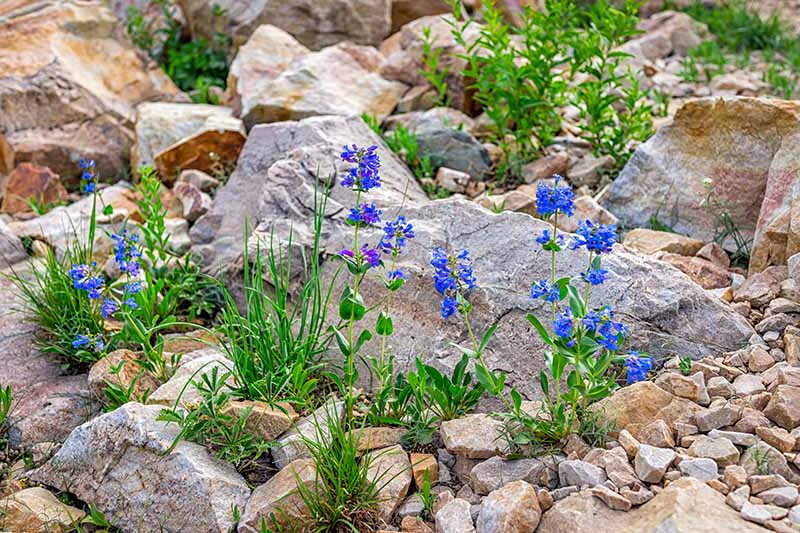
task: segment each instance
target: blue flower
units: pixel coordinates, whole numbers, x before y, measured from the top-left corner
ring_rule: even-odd
[[[70,276],[73,281],[73,285],[76,289],[85,291],[89,293],[89,297],[95,299],[99,298],[101,292],[104,287],[104,278],[93,270],[97,267],[94,261],[91,265],[81,264],[73,264],[70,270]]]
[[[615,225],[609,225],[595,224],[588,220],[580,221],[574,240],[570,248],[575,249],[585,247],[588,251],[598,253],[607,253],[611,251],[613,246],[617,241],[617,229]]]
[[[548,244],[554,240],[558,246],[563,246],[565,242],[565,237],[561,234],[557,234],[554,239],[549,230],[545,229],[540,236],[536,238],[536,242],[543,246]]]
[[[652,358],[645,356],[640,356],[638,352],[634,351],[631,351],[626,358],[624,365],[627,373],[627,383],[630,384],[645,380],[649,371],[652,369],[653,363]]]
[[[609,307],[605,307],[598,312],[591,311],[582,319],[582,323],[587,330],[598,335],[597,342],[611,351],[617,351],[628,331],[625,325],[615,320],[613,312]]]
[[[587,271],[581,274],[581,278],[587,283],[591,285],[597,285],[602,284],[605,280],[608,273],[607,269],[597,268],[592,268]]]
[[[103,318],[107,319],[119,310],[119,305],[114,299],[110,298],[106,298],[101,308],[101,313]]]
[[[81,188],[84,193],[93,193],[96,189],[95,161],[91,159],[80,159],[80,168],[83,170],[81,180]]]
[[[116,261],[120,271],[127,273],[131,277],[135,277],[139,275],[140,264],[138,260],[141,256],[141,251],[137,248],[138,236],[134,234],[129,235],[126,227],[120,234],[112,234],[111,236],[115,243],[114,252]]]
[[[553,187],[539,181],[536,194],[536,205],[537,213],[542,217],[546,217],[558,213],[564,214],[568,216],[572,216],[574,212],[574,194],[570,186],[559,186],[559,182],[564,178],[558,175],[554,175],[555,181]]]
[[[352,208],[347,220],[350,224],[362,227],[380,223],[380,216],[382,212],[374,203],[369,204],[363,203],[358,206],[353,208]]]
[[[406,280],[408,279],[407,275],[401,270],[397,269],[390,272],[387,277],[389,281],[393,281],[397,279],[401,279]]]
[[[544,297],[546,301],[551,302],[559,301],[560,297],[560,292],[558,284],[550,285],[547,280],[543,279],[531,285],[531,299],[536,299]]]
[[[142,286],[141,282],[137,281],[133,281],[125,284],[124,287],[124,292],[130,295],[134,295],[142,291]]]
[[[83,184],[83,192],[89,194],[95,192],[96,188],[94,181],[90,181]]]
[[[390,253],[396,256],[401,253],[406,243],[406,239],[413,239],[415,236],[412,224],[406,222],[406,218],[400,214],[395,221],[386,221],[384,228],[384,235],[378,246],[385,253]]]
[[[341,179],[340,183],[343,186],[357,191],[366,192],[373,188],[381,186],[379,172],[380,160],[376,152],[377,148],[376,144],[367,148],[360,148],[353,143],[352,147],[345,146],[341,155],[341,159],[347,162],[355,164]]]
[[[568,308],[557,316],[553,323],[553,329],[555,334],[559,337],[566,339],[571,339],[572,335],[573,321],[571,312],[569,308]]]
[[[353,259],[357,262],[363,261],[374,268],[380,266],[380,251],[376,248],[370,248],[367,244],[363,244],[358,254],[354,253],[353,250],[347,249],[343,249],[338,253],[340,256]]]
[[[96,353],[100,353],[106,348],[105,340],[101,334],[93,335],[89,334],[87,330],[87,334],[78,334],[72,343],[73,349],[78,350],[83,349],[96,351]]]
[[[136,302],[135,298],[131,297],[129,297],[129,298],[125,300],[124,305],[133,310],[138,308],[138,304]]]
[[[457,304],[456,296],[460,294],[463,298],[468,290],[475,288],[476,284],[472,263],[467,250],[463,250],[456,256],[449,255],[442,247],[437,247],[432,253],[431,265],[435,268],[434,279],[434,285],[437,292],[445,297],[442,303],[442,318],[447,318],[453,314],[453,309],[461,310]]]

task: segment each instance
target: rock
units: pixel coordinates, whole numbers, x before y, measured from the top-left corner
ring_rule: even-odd
[[[620,446],[603,452],[597,460],[593,460],[593,464],[600,466],[604,469],[610,481],[617,487],[635,486],[639,481],[635,474],[633,467],[629,464],[627,454]]]
[[[639,432],[639,439],[642,443],[657,447],[668,448],[673,448],[675,444],[672,431],[664,420],[658,419],[643,427]]]
[[[729,272],[724,268],[715,265],[709,261],[696,257],[687,257],[675,254],[659,254],[657,258],[670,264],[686,274],[696,283],[705,289],[718,289],[730,287],[731,280]]]
[[[232,37],[234,49],[243,44],[261,24],[270,24],[287,31],[309,48],[318,49],[344,41],[376,46],[389,34],[391,23],[391,0],[283,0],[255,5],[245,5],[233,0],[189,0],[180,4],[184,14],[195,34],[211,39],[217,30]],[[220,15],[212,16],[214,4],[219,6]]]
[[[770,445],[784,452],[790,452],[794,450],[796,442],[796,438],[782,428],[759,427],[755,430],[757,435]]]
[[[297,459],[282,469],[268,481],[255,489],[248,501],[237,529],[243,533],[258,533],[262,531],[261,526],[263,520],[267,526],[283,526],[300,524],[303,520],[308,518],[308,509],[297,491],[298,481],[314,492],[316,485],[316,470],[314,462],[308,459]]]
[[[650,483],[658,483],[663,477],[666,471],[676,458],[676,454],[673,450],[669,449],[658,448],[644,444],[640,444],[639,449],[634,461],[634,466],[637,476],[643,481]]]
[[[37,533],[41,532],[56,533],[65,533],[73,530],[73,525],[79,523],[85,515],[83,511],[61,502],[49,491],[40,487],[32,487],[14,493],[6,498],[0,499],[0,509],[4,510],[0,523],[5,530],[16,533]]]
[[[779,487],[767,490],[759,493],[758,497],[766,503],[788,508],[793,506],[797,503],[798,495],[798,489],[793,486],[789,486],[785,487]]]
[[[779,295],[781,283],[788,277],[788,270],[784,267],[769,267],[760,272],[750,273],[750,275],[740,287],[735,290],[734,301],[739,302],[748,302],[754,307],[761,308],[766,306]]]
[[[768,524],[772,520],[772,515],[766,506],[760,505],[755,505],[749,502],[744,502],[740,512],[741,512],[741,517],[745,520],[759,524],[764,525]]]
[[[357,430],[358,448],[359,453],[371,450],[392,447],[400,443],[402,436],[406,433],[406,429],[402,427],[376,427],[368,426]],[[431,477],[431,481],[435,481],[436,477]]]
[[[717,464],[713,459],[707,458],[699,458],[697,459],[685,459],[680,462],[678,466],[679,470],[686,476],[692,477],[704,482],[718,478],[718,469]]]
[[[425,485],[426,473],[429,486],[434,484],[438,478],[438,463],[436,459],[432,454],[418,453],[412,453],[410,456],[412,475],[415,485],[418,489],[422,489]]]
[[[344,411],[344,404],[340,401],[329,400],[309,416],[297,423],[293,429],[277,439],[277,445],[271,449],[273,460],[278,468],[283,468],[296,459],[308,457],[308,449],[302,438],[308,439],[327,439],[330,433],[329,425],[337,419],[340,419]]]
[[[520,533],[534,531],[538,525],[542,514],[534,488],[528,482],[518,480],[510,483],[501,488],[490,493],[482,502],[477,524],[477,531],[484,533]]]
[[[179,427],[156,421],[161,407],[128,403],[75,429],[59,451],[49,462],[31,474],[32,480],[63,490],[68,490],[81,500],[93,502],[112,524],[123,530],[144,529],[148,530],[188,528],[198,532],[225,532],[234,526],[233,506],[243,509],[251,492],[244,480],[230,465],[214,458],[200,445],[180,440],[174,450],[166,454],[178,435]]]
[[[255,41],[243,47],[242,56],[234,59],[232,67],[236,79],[228,99],[240,107],[240,116],[249,128],[256,124],[300,119],[317,115],[340,115],[345,116],[366,114],[376,116],[380,121],[390,114],[405,91],[403,84],[385,80],[375,73],[367,70],[341,47],[329,47],[317,52],[302,53],[297,43],[287,44],[292,40],[276,27],[261,27]],[[276,46],[282,51],[277,59],[263,59]],[[347,81],[355,79],[360,80],[356,85]],[[293,56],[292,61],[284,62]]]
[[[640,507],[624,513],[608,508],[587,490],[555,503],[554,507],[544,514],[537,531],[543,533],[589,533],[599,531],[618,531],[626,533],[665,531],[674,531],[700,533],[715,533],[719,531],[730,531],[738,533],[755,533],[764,531],[758,526],[749,524],[741,520],[738,513],[727,505],[723,496],[702,482],[692,478],[683,478],[671,483],[655,497]]]
[[[621,389],[614,394],[594,404],[609,417],[617,420],[617,427],[621,429],[627,429],[634,437],[638,437],[641,428],[653,420],[662,419],[670,426],[680,419],[689,416],[692,412],[696,413],[702,411],[701,407],[687,400],[678,398],[658,387],[653,382],[643,381]]]
[[[466,173],[481,181],[489,170],[490,162],[488,153],[484,147],[467,132],[445,127],[427,128],[417,131],[418,157],[430,157],[431,166],[434,171],[441,167],[445,167]]]
[[[710,177],[715,197],[727,205],[734,222],[749,236],[751,232],[743,230],[759,217],[763,199],[781,196],[764,196],[770,176],[778,177],[791,167],[784,154],[794,154],[793,143],[800,125],[793,104],[783,104],[767,99],[736,97],[692,100],[678,111],[671,125],[662,127],[655,136],[639,147],[609,191],[606,207],[621,219],[634,226],[646,226],[649,218],[658,212],[665,216],[661,221],[681,233],[707,242],[714,238],[713,222],[701,204],[710,191],[703,181]],[[774,262],[758,257],[763,245],[756,243],[750,271],[758,271]],[[742,151],[741,146],[753,146],[752,150]],[[774,133],[764,137],[765,127]],[[783,183],[791,183],[792,179],[784,179]]]
[[[470,504],[465,500],[456,498],[443,506],[435,513],[436,533],[475,533],[475,528],[470,512]]]
[[[759,474],[778,474],[788,480],[795,482],[800,481],[800,476],[797,476],[790,468],[786,459],[782,453],[765,442],[760,442],[749,448],[741,455],[741,459],[739,463],[751,476]]]
[[[471,179],[471,176],[467,173],[452,169],[442,166],[437,170],[435,179],[436,185],[450,192],[457,193],[466,193]]]
[[[148,403],[171,407],[178,405],[188,409],[198,406],[202,400],[200,393],[194,383],[200,382],[204,375],[209,376],[216,369],[219,374],[220,378],[230,369],[233,363],[215,348],[206,349],[201,357],[194,358],[178,367],[173,376],[165,383],[152,392],[148,399]],[[229,376],[225,382],[232,382],[233,378]]]
[[[715,242],[704,245],[696,254],[696,257],[704,259],[724,269],[730,268],[730,259],[727,253],[723,250],[721,246]]]
[[[30,220],[16,221],[8,224],[8,228],[21,240],[27,237],[45,242],[54,248],[60,258],[68,246],[75,241],[75,236],[81,243],[87,239],[93,200],[91,196],[87,196],[65,207],[58,207],[49,211],[44,215]],[[97,229],[94,248],[96,259],[105,260],[113,246],[113,241],[105,235],[105,231],[116,232],[122,225],[123,219],[127,216],[135,217],[139,214],[132,193],[123,186],[116,185],[100,190],[98,205],[111,205],[115,212],[110,216],[98,215],[97,220]]]
[[[652,255],[658,252],[666,252],[686,256],[693,256],[706,244],[702,241],[674,233],[640,228],[634,228],[625,235],[624,244],[626,247],[634,249],[646,254]]]
[[[726,426],[734,425],[742,417],[742,409],[732,404],[725,404],[718,407],[712,407],[706,410],[694,414],[694,423],[701,432],[706,432]]]
[[[769,474],[767,475],[753,475],[748,480],[749,485],[752,492],[755,495],[770,489],[789,486],[789,483],[781,475],[775,474]]]
[[[28,257],[20,239],[15,235],[4,221],[0,220],[0,265],[4,268],[24,260]]]
[[[597,157],[591,154],[586,154],[579,159],[576,163],[569,168],[568,173],[568,177],[571,184],[576,187],[596,187],[599,183],[603,172],[608,172],[612,170],[616,163],[614,158],[608,155]]]
[[[506,446],[501,436],[502,421],[498,419],[485,414],[472,414],[464,417],[443,422],[440,427],[441,436],[445,446],[449,452],[475,459],[485,459],[502,453]]]
[[[580,487],[584,486],[593,487],[597,485],[602,485],[607,479],[605,472],[600,468],[587,462],[578,460],[566,460],[559,462],[558,467],[559,481],[562,486],[575,486]]]
[[[28,163],[22,163],[11,172],[6,179],[3,189],[2,204],[1,212],[14,214],[32,211],[27,201],[33,201],[42,206],[50,206],[59,204],[67,200],[67,192],[62,184],[59,176],[55,174],[47,167],[38,167]]]
[[[403,518],[410,516],[416,517],[425,512],[425,507],[418,493],[414,493],[405,500],[399,507],[397,511],[398,517]]]
[[[398,32],[385,41],[380,49],[387,59],[380,72],[385,79],[400,81],[410,86],[426,85],[427,81],[421,72],[423,65],[423,29],[430,27],[432,54],[441,51],[440,72],[446,71],[447,95],[451,100],[451,107],[469,113],[473,104],[466,88],[470,82],[465,82],[463,74],[467,62],[458,55],[466,53],[464,48],[457,44],[451,32],[452,15],[423,17],[408,23]],[[475,23],[466,30],[465,36],[468,46],[478,38],[482,25]]]
[[[369,461],[369,468],[367,476],[370,483],[375,483],[380,489],[378,493],[380,514],[382,519],[386,521],[390,520],[394,512],[406,496],[412,480],[412,467],[407,454],[399,444],[392,447],[370,452],[364,458]]]
[[[212,201],[211,197],[207,194],[201,191],[198,187],[191,183],[187,182],[178,182],[173,189],[175,195],[181,203],[183,210],[183,217],[189,222],[194,222],[201,216],[207,212],[211,205]]]
[[[472,118],[457,110],[449,107],[436,107],[428,110],[390,115],[384,122],[384,126],[387,131],[392,131],[401,126],[413,133],[425,130],[434,130],[446,127],[465,131],[471,134],[476,130],[475,122]]]
[[[631,509],[632,505],[631,501],[610,489],[605,486],[596,486],[591,489],[591,494],[603,501],[609,508],[621,511],[628,511]]]
[[[522,173],[525,183],[535,183],[541,180],[549,179],[554,175],[566,175],[570,161],[568,153],[563,152],[553,154],[544,156],[532,162],[525,165],[522,169]]]
[[[263,402],[246,400],[229,400],[222,410],[222,413],[238,418],[250,410],[244,429],[249,433],[268,441],[277,438],[290,428],[298,416],[290,404],[282,403],[274,408]]]
[[[708,436],[713,439],[723,438],[728,440],[738,446],[743,446],[748,447],[756,444],[758,440],[753,434],[743,432],[731,431],[725,431],[714,429],[708,433]]]
[[[0,64],[0,99],[3,103],[0,121],[0,128],[7,144],[13,151],[17,163],[30,162],[38,166],[46,166],[63,179],[75,183],[80,176],[79,159],[84,157],[96,160],[98,175],[104,178],[116,177],[124,166],[124,158],[133,136],[132,127],[135,106],[141,102],[155,100],[187,100],[156,63],[148,60],[131,43],[123,27],[109,10],[99,2],[75,3],[46,2],[30,10],[21,3],[6,10],[4,31],[0,41],[0,48],[6,52]]]
[[[233,117],[231,108],[213,105],[151,102],[139,105],[136,111],[135,144],[131,154],[131,163],[133,168],[143,165],[155,166],[161,178],[167,185],[171,185],[177,177],[176,169],[194,169],[209,173],[215,163],[209,159],[209,152],[216,153],[220,164],[225,165],[235,164],[239,152],[245,141],[244,129],[241,121]],[[174,147],[183,145],[183,149],[201,146],[197,141],[198,135],[205,135],[205,143],[199,151],[195,150],[193,157],[183,159],[176,167],[174,160],[166,164],[164,158],[174,157]]]
[[[133,383],[132,396],[136,398],[142,398],[145,394],[155,391],[159,385],[159,381],[136,362],[141,357],[134,352],[124,349],[119,349],[108,354],[96,362],[91,368],[88,375],[88,384],[97,398],[101,400],[105,398],[104,390],[108,381],[112,383],[127,391]]]
[[[619,433],[617,440],[618,440],[621,446],[625,451],[627,456],[632,460],[638,452],[639,444],[640,444],[630,433],[627,429],[622,429]]]
[[[742,486],[747,484],[747,479],[748,475],[746,470],[739,465],[731,465],[725,467],[723,480],[726,485],[732,489],[737,489]]]
[[[788,431],[792,430],[800,424],[800,387],[796,387],[789,385],[780,385],[775,390],[764,412],[769,419]]]
[[[716,462],[718,466],[723,467],[736,464],[739,460],[740,455],[738,450],[731,441],[725,438],[718,438],[714,439],[700,435],[692,444],[689,448],[689,454],[695,457],[711,459]]]
[[[659,375],[656,379],[655,384],[670,393],[681,398],[689,399],[697,403],[700,399],[701,395],[701,384],[696,383],[692,378],[673,372],[667,372]]]
[[[539,459],[529,458],[509,460],[496,456],[488,459],[473,467],[469,475],[470,485],[477,495],[486,495],[493,491],[498,490],[512,481],[523,480],[535,485],[544,485],[543,479],[546,475],[545,471],[548,467]]]
[[[421,2],[414,0],[392,0],[391,17],[391,28],[390,33],[394,33],[406,24],[422,17],[433,15],[447,14],[451,12],[451,8],[445,0],[431,0],[427,2]]]
[[[616,217],[605,209],[590,196],[584,195],[575,199],[575,213],[573,217],[569,218],[561,217],[558,221],[558,227],[564,231],[572,233],[576,232],[578,228],[578,221],[587,219],[599,222],[601,224],[611,224],[615,225],[619,222]],[[530,196],[535,198],[535,191],[532,191]],[[535,214],[535,203],[534,208],[531,214]]]
[[[707,389],[708,394],[712,397],[730,398],[736,391],[735,387],[725,378],[721,376],[717,376],[708,380]]]
[[[753,374],[743,374],[734,379],[733,385],[736,394],[743,397],[748,396],[762,392],[766,390],[764,387],[761,377]]]
[[[209,193],[217,189],[221,185],[219,180],[199,170],[191,169],[180,172],[178,183],[185,182],[192,185],[204,193]]]
[[[673,11],[664,11],[642,21],[639,27],[644,31],[643,35],[630,40],[619,48],[624,51],[635,56],[635,62],[640,63],[666,57],[673,54],[679,57],[686,56],[689,50],[699,45],[708,35],[708,30],[705,25],[694,20],[685,13]]]

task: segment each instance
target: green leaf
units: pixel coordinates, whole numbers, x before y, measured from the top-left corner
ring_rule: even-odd
[[[361,320],[366,312],[366,308],[360,295],[354,296],[351,287],[347,286],[342,293],[339,304],[339,314],[341,319],[347,321],[353,320],[357,321]]]
[[[351,356],[351,349],[349,341],[338,329],[334,329],[336,340],[339,348],[341,352],[344,356]]]
[[[384,312],[381,312],[378,317],[376,324],[375,331],[377,335],[384,336],[390,336],[393,332],[393,322],[391,316]]]
[[[545,397],[550,398],[549,385],[549,381],[546,374],[542,369],[539,376],[540,385],[545,395]]]
[[[567,291],[569,295],[569,304],[571,309],[574,316],[578,318],[582,318],[586,315],[585,306],[583,301],[576,287],[572,285],[567,285]]]
[[[532,314],[528,314],[527,317],[528,321],[534,326],[543,342],[548,345],[553,346],[553,342],[548,333],[539,320]]]
[[[109,204],[105,206],[102,211],[105,216],[109,216],[113,214],[114,209],[112,205]]]
[[[493,334],[497,328],[497,324],[496,323],[489,327],[489,328],[485,333],[479,345],[478,351],[482,354]]]

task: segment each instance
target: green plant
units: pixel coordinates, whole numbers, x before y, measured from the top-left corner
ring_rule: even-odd
[[[105,398],[103,404],[103,411],[110,412],[127,403],[133,401],[146,404],[150,393],[153,392],[148,389],[142,394],[138,396],[135,393],[137,384],[147,370],[142,367],[128,386],[124,387],[119,384],[106,380],[103,392]],[[127,361],[123,360],[116,366],[110,366],[109,371],[111,375],[118,375]]]
[[[417,371],[408,373],[406,377],[411,392],[408,404],[406,426],[408,430],[401,439],[406,446],[423,446],[432,443],[436,423],[440,420],[430,407],[430,390],[431,384],[426,366],[417,358],[416,363]]]
[[[18,272],[12,268],[8,278],[14,285],[22,299],[21,310],[29,315],[39,330],[34,341],[42,351],[56,355],[69,367],[84,367],[92,363],[102,356],[102,352],[77,348],[73,344],[75,338],[82,334],[96,336],[104,334],[103,321],[99,311],[81,291],[75,288],[70,272],[72,265],[89,262],[89,248],[76,237],[74,242],[59,259],[55,251],[48,247],[46,255],[40,261],[35,263],[30,272]]]
[[[50,211],[54,208],[65,204],[63,201],[49,202],[45,202],[42,196],[32,196],[23,200],[37,216],[43,215]]]
[[[140,166],[138,170],[140,181],[135,190],[142,197],[137,202],[143,221],[139,226],[144,238],[144,251],[152,269],[157,269],[168,264],[174,255],[168,251],[170,234],[166,230],[165,218],[167,211],[163,206],[161,198],[161,183],[152,166]]]
[[[8,419],[8,416],[11,410],[12,399],[12,391],[10,386],[6,386],[5,388],[0,387],[0,446],[6,441],[6,423]]]
[[[767,70],[764,74],[764,81],[770,85],[774,89],[785,99],[792,99],[798,92],[798,76],[792,72],[786,72],[782,70],[775,64],[770,64]]]
[[[227,55],[232,41],[229,36],[219,32],[214,33],[211,41],[205,38],[197,38],[186,42],[181,22],[174,16],[175,6],[171,0],[153,0],[161,9],[165,26],[154,30],[154,21],[147,21],[135,5],[129,6],[127,12],[127,31],[135,44],[157,62],[176,84],[182,90],[190,93],[196,103],[219,103],[210,91],[211,87],[225,88],[227,79],[228,69]],[[222,15],[222,11],[216,5],[211,14],[216,17]]]
[[[252,405],[235,414],[226,409],[230,400],[226,383],[232,375],[226,371],[220,375],[218,367],[213,367],[210,372],[202,373],[200,379],[191,381],[201,395],[201,401],[197,407],[188,411],[178,405],[182,392],[172,408],[162,410],[158,419],[166,422],[179,424],[180,431],[169,450],[174,449],[183,438],[207,446],[218,458],[233,464],[240,472],[252,469],[263,455],[268,452],[270,443],[248,431],[247,421],[252,412]]]
[[[585,13],[590,30],[583,33],[575,42],[570,65],[573,76],[580,73],[588,76],[575,89],[575,104],[579,109],[582,120],[579,125],[584,137],[592,143],[595,155],[612,155],[620,169],[632,152],[629,141],[642,141],[652,134],[651,108],[647,102],[645,91],[641,90],[639,81],[629,69],[627,73],[622,73],[625,61],[631,56],[616,49],[625,41],[641,32],[637,29],[639,1],[628,0],[621,9],[614,8],[605,0],[596,1]]]
[[[370,359],[372,375],[377,380],[377,386],[374,391],[374,395],[367,414],[367,418],[370,424],[377,426],[385,425],[398,426],[405,425],[412,391],[404,373],[400,372],[394,373],[394,356],[388,355],[382,363],[376,356]]]
[[[526,8],[522,14],[519,28],[513,28],[506,22],[502,11],[494,0],[483,2],[483,26],[477,39],[471,41],[466,34],[476,19],[467,17],[460,0],[451,0],[454,17],[451,22],[453,35],[456,41],[466,52],[459,56],[468,63],[462,75],[473,82],[469,88],[474,92],[474,98],[484,109],[492,125],[492,141],[502,148],[504,157],[497,172],[502,179],[507,173],[518,174],[522,164],[535,156],[541,146],[550,144],[562,125],[558,107],[568,102],[568,85],[563,76],[553,72],[567,62],[569,45],[574,42],[574,14],[572,2],[568,0],[547,0],[543,10]],[[514,37],[519,37],[519,42],[512,42]]]
[[[441,58],[443,51],[441,48],[434,49],[430,26],[425,26],[422,30],[423,34],[422,43],[422,59],[423,67],[420,72],[429,82],[436,92],[436,102],[438,106],[448,107],[450,104],[450,98],[447,94],[448,86],[446,80],[450,67],[441,65]]]
[[[652,93],[656,104],[656,114],[661,117],[665,117],[669,116],[669,107],[672,95],[669,91],[656,90]]]
[[[700,78],[700,73],[696,59],[693,55],[688,55],[680,60],[681,68],[677,74],[685,81],[692,82],[698,82]]]
[[[582,439],[593,448],[603,448],[609,440],[610,435],[617,431],[617,421],[609,418],[602,410],[589,408],[582,410],[578,413],[578,419],[579,423],[578,432]]]
[[[399,124],[394,129],[385,133],[384,139],[392,151],[397,154],[406,162],[418,179],[429,178],[433,177],[430,156],[420,156],[416,135],[403,126]]]
[[[685,376],[691,375],[693,364],[691,357],[679,357],[679,369],[681,373]]]
[[[462,358],[456,365],[450,377],[441,373],[432,366],[424,365],[430,386],[428,391],[430,409],[442,421],[451,420],[463,416],[476,406],[483,392],[483,387],[478,383],[472,383],[472,376],[466,369],[470,359],[466,354],[462,354]]]
[[[219,329],[226,339],[223,348],[233,364],[231,369],[236,382],[231,394],[236,397],[270,403],[286,401],[305,407],[314,392],[323,366],[321,360],[331,342],[332,335],[327,329],[327,311],[336,274],[326,288],[322,282],[320,268],[320,235],[327,196],[323,193],[320,198],[315,198],[316,206],[314,213],[314,238],[308,254],[301,265],[303,281],[299,292],[294,292],[293,269],[290,252],[295,249],[292,231],[285,245],[276,241],[272,233],[264,264],[259,243],[252,267],[249,252],[245,250],[244,269],[246,311],[241,312],[230,294],[225,291],[226,305],[222,311]],[[272,296],[266,293],[263,274],[268,273]]]
[[[726,71],[727,60],[718,43],[714,41],[706,41],[688,51],[688,57],[693,58],[695,64],[700,63],[702,66],[706,81],[710,82],[715,77],[724,74]]]
[[[424,509],[428,516],[433,516],[433,506],[436,499],[436,495],[431,493],[431,484],[429,478],[429,470],[425,469],[423,476],[423,482],[422,487],[419,488],[418,493]]]
[[[686,10],[691,17],[707,25],[711,33],[715,35],[722,46],[736,51],[774,49],[780,49],[788,38],[784,24],[775,14],[765,20],[754,10],[750,8],[747,0],[725,0],[710,9],[698,0]]]

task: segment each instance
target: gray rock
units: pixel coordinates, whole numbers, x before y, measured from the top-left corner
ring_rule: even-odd
[[[800,482],[800,477],[791,469],[785,456],[778,450],[762,441],[757,444],[747,449],[741,456],[739,464],[746,469],[749,475],[768,474],[777,474],[794,483]]]
[[[789,486],[785,487],[778,487],[758,493],[758,497],[766,503],[788,508],[793,506],[797,503],[798,495],[798,489],[793,486]]]
[[[714,460],[707,458],[701,458],[697,459],[684,459],[678,466],[679,469],[684,475],[692,477],[704,482],[718,478],[718,468],[716,463]]]
[[[502,421],[498,418],[483,414],[472,414],[464,417],[443,422],[440,427],[440,431],[443,442],[449,452],[472,459],[485,459],[501,453],[507,446],[501,435]]]
[[[591,487],[604,484],[607,479],[606,473],[600,468],[588,462],[577,460],[566,460],[560,462],[558,466],[559,481],[562,486],[569,486],[573,485],[579,487],[587,486]]]
[[[220,377],[232,368],[233,363],[229,360],[217,349],[203,350],[203,354],[199,357],[193,357],[178,368],[170,379],[155,390],[148,398],[148,403],[158,404],[172,408],[175,404],[185,408],[193,408],[200,404],[202,398],[194,383],[201,381],[204,375],[209,375],[216,369]],[[229,377],[227,382],[232,383],[233,378]]]
[[[470,483],[476,494],[485,495],[504,486],[512,481],[523,480],[535,485],[546,485],[544,481],[547,477],[546,471],[548,467],[544,461],[534,458],[508,460],[495,456],[475,466],[469,474]]]
[[[737,463],[740,457],[739,451],[729,439],[725,438],[712,438],[701,435],[694,440],[689,449],[689,454],[695,457],[712,459],[721,467],[732,465]]]
[[[82,500],[93,502],[112,524],[123,530],[187,530],[212,533],[226,532],[234,526],[233,505],[243,510],[251,491],[242,477],[229,465],[212,457],[203,446],[181,440],[173,451],[165,455],[179,433],[179,427],[155,420],[162,407],[128,403],[75,429],[55,456],[31,475],[31,479],[62,490],[67,490]]]
[[[637,476],[643,481],[650,483],[658,483],[663,477],[666,471],[676,458],[676,453],[670,449],[659,448],[644,444],[640,444],[639,449],[634,461],[634,466]]]
[[[423,157],[430,157],[434,173],[440,166],[464,172],[477,179],[482,179],[489,170],[490,162],[487,150],[467,132],[444,127],[437,128],[424,128],[416,133],[418,145],[418,156]]]
[[[20,239],[15,235],[4,221],[0,220],[0,269],[17,263],[26,259],[27,255]]]
[[[389,521],[397,508],[405,497],[412,482],[412,467],[408,455],[399,444],[391,447],[372,451],[364,456],[369,458],[370,463],[367,475],[369,481],[380,487],[378,494],[381,517],[384,521]]]
[[[287,522],[300,521],[308,516],[308,509],[298,491],[298,482],[310,490],[314,490],[317,479],[315,466],[313,461],[308,459],[300,459],[293,462],[281,470],[265,483],[256,488],[249,499],[238,526],[238,531],[245,533],[260,533],[262,520],[267,526],[280,525],[286,526]],[[272,523],[273,515],[277,524]]]
[[[772,519],[772,514],[766,506],[753,504],[749,502],[745,502],[742,507],[740,512],[743,519],[752,522],[763,525],[767,525]]]
[[[440,509],[435,513],[436,533],[474,533],[475,529],[471,513],[471,504],[465,500],[455,498]]]

